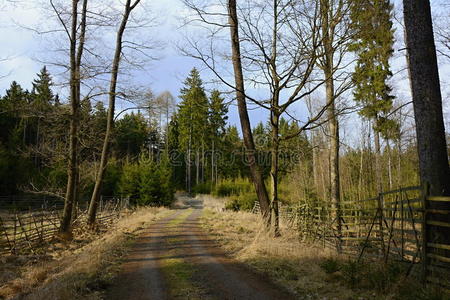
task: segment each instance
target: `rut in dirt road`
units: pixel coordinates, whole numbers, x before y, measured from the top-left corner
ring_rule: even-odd
[[[114,284],[107,292],[106,299],[251,299],[292,299],[292,296],[288,294],[264,278],[250,271],[243,266],[226,257],[219,247],[209,238],[201,228],[199,218],[202,214],[201,203],[192,199],[186,199],[185,203],[194,208],[176,210],[168,217],[150,226],[138,239],[123,264],[122,269]]]

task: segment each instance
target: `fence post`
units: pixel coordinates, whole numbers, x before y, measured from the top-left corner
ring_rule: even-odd
[[[379,233],[381,245],[381,253],[384,258],[385,254],[385,249],[384,234],[383,223],[384,219],[383,204],[383,194],[379,192],[377,202],[378,202],[379,218],[379,224],[378,222],[379,228]]]
[[[422,205],[423,209],[422,220],[422,255],[421,259],[422,269],[422,282],[425,287],[427,280],[428,259],[427,256],[427,234],[428,236],[427,219],[428,201],[427,199],[429,195],[429,190],[430,188],[429,183],[425,183],[423,187],[422,194]]]

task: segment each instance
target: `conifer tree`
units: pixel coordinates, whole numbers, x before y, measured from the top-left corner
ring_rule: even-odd
[[[362,116],[372,121],[372,126],[375,133],[375,142],[376,154],[375,161],[377,177],[377,186],[378,192],[382,192],[382,187],[381,168],[379,160],[380,154],[380,134],[385,134],[393,125],[392,121],[388,121],[387,114],[391,111],[394,97],[391,94],[392,89],[387,82],[392,75],[389,64],[389,60],[393,55],[394,32],[391,16],[393,8],[389,0],[354,0],[351,9],[352,28],[354,31],[354,43],[350,46],[350,50],[354,51],[357,55],[357,61],[353,77],[353,81],[355,85],[354,94],[354,100],[362,104],[363,109],[359,112]]]
[[[224,102],[224,98],[222,98],[220,92],[217,90],[212,90],[209,103],[208,121],[208,125],[211,133],[210,134],[209,140],[211,152],[211,181],[214,182],[217,180],[218,176],[219,153],[223,150],[223,139],[225,132],[226,123],[227,119],[228,107]]]
[[[44,66],[41,70],[37,75],[38,78],[33,80],[32,86],[33,86],[32,90],[33,100],[34,102],[39,103],[39,105],[55,104],[55,96],[50,88],[53,84],[51,76],[47,70],[48,69]]]
[[[180,97],[182,101],[179,105],[178,119],[179,133],[179,140],[180,150],[184,151],[187,156],[186,179],[186,187],[189,193],[192,185],[192,173],[191,166],[192,156],[195,156],[196,176],[196,183],[199,183],[200,177],[200,152],[205,150],[208,124],[208,99],[204,90],[202,81],[198,70],[194,68],[186,79],[182,88]]]

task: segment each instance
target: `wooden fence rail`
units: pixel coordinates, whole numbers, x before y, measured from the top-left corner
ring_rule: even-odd
[[[35,247],[43,243],[54,239],[58,231],[62,214],[62,209],[57,208],[51,209],[46,209],[36,210],[10,212],[0,214],[0,255],[11,254],[17,254],[23,251],[29,251],[34,252]],[[129,201],[127,198],[102,197],[97,218],[97,222],[103,225],[110,223],[117,219],[123,209],[128,207]],[[72,222],[79,225],[84,223],[86,219],[86,210],[80,210]]]
[[[440,242],[427,240],[430,231],[437,227],[450,228],[450,223],[436,220],[429,217],[436,214],[449,216],[450,210],[429,208],[431,202],[450,202],[450,197],[435,197],[428,195],[427,190],[417,186],[413,186],[385,192],[373,198],[351,201],[341,201],[339,209],[333,210],[328,203],[313,201],[300,201],[296,206],[280,207],[280,217],[286,224],[297,229],[302,239],[318,242],[325,247],[332,247],[340,252],[359,260],[366,258],[377,259],[385,261],[391,260],[403,262],[409,264],[408,273],[412,273],[418,277],[422,276],[425,283],[439,284],[441,288],[450,291],[450,245]],[[255,205],[253,212],[259,212],[259,206]]]

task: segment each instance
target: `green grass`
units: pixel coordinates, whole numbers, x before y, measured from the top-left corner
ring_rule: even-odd
[[[168,224],[169,227],[175,227],[184,222],[188,216],[192,213],[192,209],[188,209],[175,218],[169,221]]]
[[[172,298],[185,299],[204,299],[201,295],[205,293],[202,288],[192,280],[195,272],[194,266],[186,262],[180,258],[168,258],[170,257],[161,260],[160,265],[162,271],[167,280],[169,286],[169,290]]]

